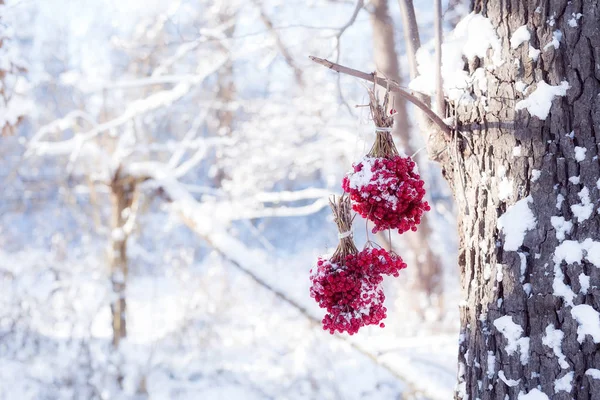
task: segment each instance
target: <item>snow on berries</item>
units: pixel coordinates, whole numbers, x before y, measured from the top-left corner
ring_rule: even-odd
[[[415,162],[411,158],[400,155],[393,141],[392,135],[393,115],[386,115],[388,96],[384,98],[383,106],[379,104],[374,92],[370,91],[370,108],[373,119],[376,124],[376,139],[371,149],[367,155],[353,165],[353,170],[344,177],[342,184],[343,190],[350,195],[353,205],[353,209],[364,218],[371,220],[374,224],[373,233],[389,229],[397,229],[400,234],[410,230],[415,231],[420,223],[423,213],[430,210],[429,204],[423,200],[425,194],[424,183],[417,171]]]
[[[409,158],[397,155],[390,158],[366,156],[361,160],[353,165],[353,170],[343,179],[342,186],[344,191],[349,194],[353,204],[353,209],[364,218],[371,220],[374,224],[373,233],[389,229],[397,229],[400,234],[410,230],[415,231],[420,223],[423,213],[430,210],[429,204],[423,200],[425,193],[424,184],[416,170],[414,161]]]
[[[401,234],[409,230],[416,230],[424,212],[430,210],[430,206],[423,199],[425,195],[424,182],[420,179],[415,163],[411,158],[400,155],[394,144],[391,134],[394,116],[398,113],[393,109],[386,113],[389,96],[388,91],[381,106],[374,91],[369,91],[371,113],[376,126],[376,139],[369,153],[353,165],[353,170],[343,178],[342,187],[346,194],[332,200],[330,204],[339,233],[339,244],[331,257],[318,259],[317,264],[310,272],[310,294],[322,309],[327,311],[323,319],[323,328],[332,334],[337,331],[355,334],[362,326],[373,325],[385,326],[382,320],[386,318],[385,296],[382,285],[384,275],[399,277],[399,271],[407,267],[402,258],[393,252],[389,252],[369,241],[362,251],[358,251],[352,236],[352,209],[374,223],[373,233],[394,229]]]
[[[383,249],[368,248],[360,252],[349,254],[343,259],[339,260],[319,258],[316,267],[312,269],[310,276],[311,282],[310,295],[316,300],[320,307],[326,309],[327,313],[323,319],[323,329],[328,330],[333,334],[336,330],[340,332],[356,333],[361,327],[368,325],[379,325],[383,327],[382,321],[386,316],[387,309],[383,305],[385,298],[382,286],[383,275],[399,276],[398,272],[407,266],[400,257]]]
[[[315,298],[320,307],[326,309],[327,313],[323,319],[323,329],[328,330],[333,334],[336,330],[340,332],[347,332],[352,335],[365,325],[378,324],[386,317],[386,309],[383,305],[385,297],[381,283],[382,277],[376,274],[370,275],[361,273],[361,267],[355,254],[350,254],[343,260],[337,261],[319,258],[316,268],[311,271],[311,281],[312,285],[310,291],[311,297]]]
[[[368,325],[377,325],[384,326],[381,322],[386,316],[386,309],[384,305],[385,296],[382,287],[383,275],[399,276],[399,271],[407,266],[400,256],[380,248],[368,247],[359,252],[354,243],[351,233],[351,225],[352,221],[350,200],[346,195],[332,201],[331,205],[335,221],[338,226],[340,242],[333,255],[329,258],[319,258],[316,267],[310,270],[311,289],[310,294],[320,307],[326,309],[327,313],[323,319],[323,328],[333,334],[336,331],[354,334],[362,327]]]

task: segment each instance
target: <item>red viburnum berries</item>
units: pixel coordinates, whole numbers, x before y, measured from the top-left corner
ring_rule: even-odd
[[[373,233],[389,229],[397,229],[400,234],[410,230],[416,231],[418,225],[424,212],[430,210],[430,206],[423,199],[425,193],[424,184],[416,170],[414,161],[408,157],[395,156],[390,158],[365,156],[363,159],[353,165],[353,170],[343,180],[342,185],[344,191],[350,194],[353,209],[363,217],[372,221],[375,225]]]
[[[386,316],[386,309],[383,305],[385,298],[381,284],[384,274],[398,276],[398,271],[406,267],[401,258],[382,249],[368,248],[360,252],[347,255],[344,259],[337,262],[330,260],[319,258],[316,267],[311,270],[310,277],[312,285],[310,291],[311,297],[315,298],[320,307],[326,309],[327,313],[323,319],[323,329],[328,330],[333,334],[336,330],[340,332],[356,333],[362,326],[379,324],[383,327],[382,321]]]

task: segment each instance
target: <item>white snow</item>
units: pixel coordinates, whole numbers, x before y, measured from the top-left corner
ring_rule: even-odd
[[[373,177],[372,167],[375,161],[375,157],[368,157],[364,156],[358,163],[362,163],[362,169],[355,173],[353,169],[351,174],[349,176],[349,184],[351,188],[360,190],[363,187],[368,185],[371,181]]]
[[[523,331],[522,327],[513,321],[512,316],[507,315],[497,318],[493,323],[500,333],[501,332],[508,342],[505,349],[509,355],[514,353],[517,349],[517,340],[522,337]]]
[[[590,276],[587,275],[583,273],[582,273],[578,276],[581,288],[580,289],[580,293],[585,295],[588,291],[590,286]]]
[[[595,343],[600,343],[600,314],[591,306],[586,304],[582,304],[573,307],[571,310],[571,315],[579,324],[577,332],[579,344],[584,342],[586,335],[590,335]]]
[[[484,280],[488,281],[491,277],[491,265],[488,263],[486,263],[484,267],[483,274]]]
[[[549,85],[544,81],[539,81],[536,88],[526,99],[516,102],[515,110],[527,109],[530,114],[537,117],[542,120],[546,119],[549,113],[554,97],[565,96],[568,88],[569,90],[569,83],[563,80],[559,86],[553,86]]]
[[[564,274],[561,268],[560,261],[557,262],[557,257],[564,257],[570,260],[576,259],[577,255],[577,251],[580,251],[579,246],[574,247],[570,245],[571,241],[565,241],[558,246],[555,253],[554,262],[555,260],[554,268],[553,291],[554,296],[563,298],[566,304],[572,306],[575,295],[573,292],[571,287],[564,283]],[[580,260],[581,256],[577,259]],[[560,253],[558,252],[560,247]]]
[[[585,375],[589,376],[593,379],[597,379],[600,380],[600,370],[598,369],[590,368],[586,370]]]
[[[562,32],[559,30],[557,30],[553,32],[553,36],[551,41],[549,43],[544,46],[543,50],[545,51],[549,49],[551,47],[555,47],[553,48],[558,49],[560,45],[560,41],[562,40]]]
[[[502,282],[503,278],[503,268],[502,264],[497,263],[496,266],[496,270],[497,270],[496,274],[496,278],[497,282]]]
[[[495,372],[495,364],[496,358],[493,352],[492,351],[488,351],[487,358],[487,374],[488,378],[492,378],[494,376]]]
[[[529,344],[530,338],[526,337],[522,337],[523,329],[520,325],[514,323],[511,316],[507,315],[498,318],[493,322],[494,326],[503,334],[507,341],[507,345],[505,347],[505,351],[510,355],[514,354],[519,348],[520,352],[520,360],[522,365],[528,364],[529,354]]]
[[[532,172],[531,182],[536,182],[539,178],[541,175],[541,171],[536,169],[533,169]]]
[[[516,157],[521,156],[521,151],[522,149],[520,145],[513,147],[513,156]]]
[[[555,329],[555,325],[551,324],[546,327],[545,335],[542,339],[543,345],[550,347],[553,351],[558,360],[559,365],[563,369],[567,369],[569,365],[566,360],[566,358],[562,350],[562,341],[564,337],[564,333],[559,329]]]
[[[525,82],[518,80],[515,84],[515,89],[521,93],[525,93],[525,91],[528,86],[528,85],[524,83]]]
[[[513,190],[513,180],[510,180],[505,177],[503,177],[500,181],[498,185],[498,197],[500,201],[504,201],[509,199],[511,197]]]
[[[529,31],[526,25],[524,25],[515,30],[515,31],[510,39],[511,48],[514,49],[518,48],[521,44],[530,40],[531,36]]]
[[[600,269],[600,243],[589,238],[581,242],[571,240],[567,240],[562,243],[556,248],[554,256],[554,262],[559,263],[565,260],[569,265],[577,262],[581,262],[584,257],[584,251],[585,253],[585,259]]]
[[[534,202],[531,195],[521,200],[520,200],[508,208],[505,213],[498,218],[497,225],[498,229],[503,231],[505,235],[504,251],[517,251],[522,244],[525,237],[526,232],[536,227],[537,221],[528,204]]]
[[[525,394],[521,391],[519,392],[517,400],[550,400],[548,396],[537,388],[534,388],[526,394]]]
[[[539,49],[537,49],[531,45],[529,45],[529,47],[528,56],[535,62],[537,61],[541,52]]]
[[[570,221],[565,221],[565,218],[560,216],[551,216],[551,223],[556,231],[556,236],[557,240],[561,241],[565,240],[565,234],[570,233],[573,226],[573,223]]]
[[[561,391],[571,392],[572,388],[572,381],[574,376],[574,372],[568,372],[562,377],[555,380],[554,385],[554,392],[557,393]]]
[[[580,182],[580,177],[578,176],[572,176],[568,179],[569,181],[569,182],[575,185],[579,184]]]
[[[574,215],[577,219],[578,223],[587,220],[591,215],[593,211],[594,207],[590,200],[589,191],[588,187],[583,187],[581,191],[578,194],[581,200],[581,204],[571,205],[571,210]]]
[[[587,149],[584,147],[580,147],[576,146],[574,149],[575,153],[575,159],[579,162],[585,160]]]
[[[508,386],[510,387],[514,387],[518,385],[520,381],[520,379],[517,380],[509,379],[505,376],[505,374],[503,370],[500,370],[498,373],[499,378]]]
[[[580,13],[572,13],[572,17],[568,20],[568,25],[573,28],[574,28],[578,26],[578,20],[584,15]]]
[[[558,194],[557,197],[556,208],[560,210],[562,206],[562,204],[564,200],[564,196],[562,194]]]
[[[487,54],[488,49],[492,49],[491,59],[494,67],[502,65],[500,41],[490,21],[480,14],[472,13],[462,19],[456,26],[454,30],[447,35],[442,46],[442,73],[444,88],[444,92],[449,99],[461,103],[468,103],[474,100],[468,92],[475,82],[484,93],[486,84],[483,70],[471,75],[465,70],[463,56],[468,60],[472,60],[476,57],[485,58]],[[422,46],[417,53],[418,68],[419,76],[410,82],[409,88],[428,94],[433,94],[435,90],[435,64],[433,60],[433,47]]]

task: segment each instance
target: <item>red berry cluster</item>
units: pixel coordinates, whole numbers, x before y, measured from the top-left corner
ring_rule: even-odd
[[[389,229],[397,229],[400,234],[410,230],[416,231],[418,225],[424,212],[430,210],[430,206],[423,199],[425,194],[424,183],[415,169],[415,163],[411,158],[407,157],[396,156],[389,158],[367,156],[357,163],[353,164],[353,170],[343,180],[342,185],[345,192],[349,193],[353,204],[352,208],[363,217],[372,221],[375,225],[373,233]]]
[[[347,255],[344,260],[337,262],[330,260],[319,258],[316,268],[311,270],[310,277],[312,285],[310,291],[311,297],[315,298],[320,307],[326,309],[327,313],[323,319],[323,329],[328,330],[333,334],[336,330],[340,332],[356,333],[362,326],[379,324],[384,328],[382,321],[386,316],[386,309],[383,305],[385,298],[381,284],[384,275],[398,276],[398,271],[407,267],[401,258],[382,249],[368,248],[360,252]]]

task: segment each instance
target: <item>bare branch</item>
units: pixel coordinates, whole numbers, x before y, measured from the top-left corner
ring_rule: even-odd
[[[351,16],[347,23],[343,25],[335,35],[336,44],[335,46],[336,62],[339,62],[341,53],[340,46],[341,41],[341,37],[349,27],[353,25],[360,11],[364,6],[364,0],[357,0],[355,7]],[[338,94],[342,102],[348,111],[350,115],[354,114],[352,109],[344,97],[341,87],[341,80],[339,75],[336,82],[337,86]]]
[[[402,22],[406,45],[407,54],[409,65],[409,70],[411,79],[415,79],[418,74],[416,56],[416,52],[421,46],[417,21],[416,20],[415,12],[412,0],[399,0],[402,17]]]
[[[364,0],[357,0],[354,11],[349,20],[345,25],[341,27],[339,31],[336,35],[337,40],[339,45],[339,40],[343,34],[349,27],[353,25],[356,20],[357,17],[359,12],[364,6]]]
[[[445,124],[443,120],[428,106],[414,95],[401,88],[396,82],[386,79],[378,77],[375,78],[373,73],[367,73],[360,71],[334,63],[328,60],[312,56],[308,57],[315,62],[339,73],[345,74],[369,81],[377,84],[383,87],[388,87],[388,82],[390,90],[412,103],[424,112],[429,119],[437,125],[444,133],[447,140],[450,140],[452,132],[449,126]]]
[[[275,40],[276,46],[288,65],[293,69],[295,76],[297,81],[300,86],[304,86],[303,72],[296,64],[292,56],[283,42],[280,36],[277,32],[272,21],[257,1],[253,1],[259,10],[261,19]]]

